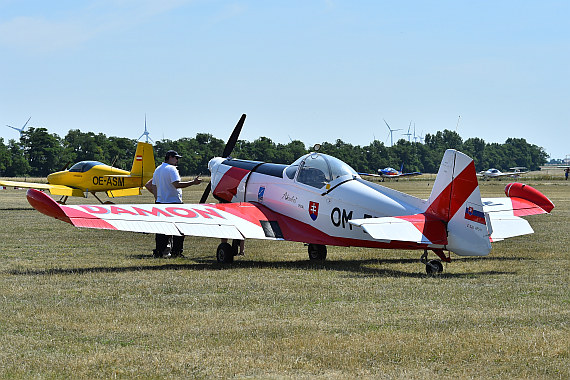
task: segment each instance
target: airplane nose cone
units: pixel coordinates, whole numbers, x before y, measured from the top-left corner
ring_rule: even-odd
[[[209,161],[208,166],[209,171],[213,174],[217,171],[217,167],[223,162],[225,161],[225,158],[221,157],[214,157]]]
[[[57,172],[55,173],[48,174],[47,179],[48,183],[51,184],[57,184],[58,173]]]

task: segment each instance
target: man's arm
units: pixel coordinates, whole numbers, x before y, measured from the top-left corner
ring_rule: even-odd
[[[176,188],[184,188],[188,187],[192,185],[196,185],[201,183],[201,180],[198,175],[194,180],[190,181],[176,181],[172,182],[172,185]]]
[[[156,185],[152,184],[152,179],[150,179],[145,185],[145,187],[148,191],[152,193],[156,202],[157,196],[157,190]]]

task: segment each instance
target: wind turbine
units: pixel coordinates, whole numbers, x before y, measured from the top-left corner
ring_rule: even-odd
[[[410,137],[412,134],[410,132],[411,125],[412,121],[411,120],[408,128],[408,132],[403,134],[404,136],[408,136],[408,142],[410,142]]]
[[[388,124],[385,119],[383,119],[385,123],[389,130],[389,133],[391,141],[391,146],[393,146],[393,132],[396,131],[401,130],[403,129],[391,129],[391,128]]]
[[[20,138],[21,138],[24,131],[27,125],[31,118],[30,116],[29,118],[23,126],[22,128],[18,128],[8,125],[6,125],[6,126],[18,131],[20,134]]]
[[[147,144],[149,140],[154,143],[154,141],[149,137],[149,133],[147,129],[146,117],[146,113],[145,116],[145,129],[143,133],[138,139],[139,141],[144,135],[146,139]]]

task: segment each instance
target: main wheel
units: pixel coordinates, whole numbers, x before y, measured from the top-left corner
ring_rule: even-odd
[[[216,257],[218,262],[221,263],[231,263],[234,261],[234,257],[235,253],[233,247],[228,243],[222,243],[218,245],[216,253]]]
[[[327,249],[325,245],[311,244],[308,245],[308,249],[309,259],[312,261],[323,261],[326,259],[327,253]]]
[[[426,265],[426,273],[429,274],[435,274],[443,272],[443,265],[441,261],[439,260],[430,260]]]

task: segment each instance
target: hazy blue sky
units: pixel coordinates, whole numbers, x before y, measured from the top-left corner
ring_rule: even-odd
[[[143,133],[145,112],[152,139],[191,137],[203,131],[225,140],[242,113],[249,114],[241,138],[252,141],[263,135],[283,144],[294,138],[309,144],[339,139],[357,145],[366,145],[375,138],[389,144],[388,133],[383,118],[394,128],[405,129],[394,134],[395,139],[413,123],[417,134],[457,128],[462,138],[479,137],[486,141],[503,143],[508,137],[526,138],[529,142],[543,147],[555,159],[570,154],[570,26],[570,1],[348,1],[334,0],[294,1],[120,0],[52,1],[0,0],[0,136],[6,140],[19,137],[17,132],[3,125],[22,126],[31,115],[30,126],[43,127],[63,137],[70,128],[136,139]]]

